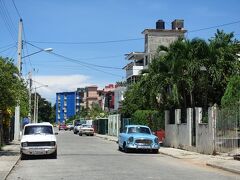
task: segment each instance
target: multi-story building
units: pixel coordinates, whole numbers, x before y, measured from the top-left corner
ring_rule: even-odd
[[[114,91],[116,87],[116,85],[112,84],[110,84],[106,86],[105,87],[103,90],[103,102],[102,106],[103,110],[110,112],[114,110]]]
[[[149,65],[156,54],[157,52],[158,47],[161,45],[168,47],[169,45],[175,41],[180,37],[184,37],[184,33],[188,32],[184,29],[184,21],[182,20],[177,19],[172,22],[172,29],[165,29],[165,22],[162,20],[158,20],[156,23],[156,29],[146,29],[141,33],[145,35],[144,52],[132,52],[128,54],[126,54],[126,59],[130,61],[132,61],[123,68],[126,70],[126,79],[128,83],[132,83],[136,81],[137,81],[141,71],[144,69],[148,69],[148,65]]]
[[[64,92],[56,93],[56,123],[60,122],[61,123],[65,122],[67,120],[71,117],[77,114],[80,110],[80,103],[81,99],[80,95],[77,91],[75,92]]]
[[[120,87],[116,87],[116,89],[114,91],[114,111],[117,112],[122,108],[122,102],[124,99],[124,94],[127,88],[122,86],[118,86]]]
[[[80,107],[86,108],[86,88],[77,88],[77,91],[79,95],[80,99]]]
[[[98,90],[97,92],[98,87],[94,85],[90,86],[88,86],[85,88],[85,92],[84,99],[86,104],[86,108],[91,109],[93,104],[94,103],[98,103],[99,99]]]

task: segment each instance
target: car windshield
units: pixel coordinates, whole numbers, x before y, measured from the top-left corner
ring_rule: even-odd
[[[46,126],[40,125],[42,126],[26,126],[25,128],[24,135],[40,134],[53,134],[53,130],[51,126]]]
[[[138,133],[151,134],[150,129],[146,127],[129,127],[128,129],[128,133]]]

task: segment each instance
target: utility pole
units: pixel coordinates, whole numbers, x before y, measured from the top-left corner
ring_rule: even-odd
[[[35,86],[34,100],[34,115],[33,122],[36,123],[36,113],[37,115],[36,109],[37,95],[36,91],[36,87]]]
[[[38,113],[39,111],[38,106],[39,96],[37,95],[36,108],[36,123],[38,123]]]
[[[28,77],[29,81],[29,108],[28,117],[30,121],[31,122],[32,122],[31,109],[31,100],[32,86],[32,72],[30,71],[28,75],[29,75],[29,79]]]
[[[20,19],[19,23],[18,40],[18,55],[17,53],[18,61],[18,65],[17,67],[19,72],[18,76],[19,74],[19,81],[21,78],[22,62],[22,29],[23,25],[22,23],[22,19]],[[20,99],[18,99],[18,104],[15,108],[15,113],[14,130],[14,140],[20,140]]]

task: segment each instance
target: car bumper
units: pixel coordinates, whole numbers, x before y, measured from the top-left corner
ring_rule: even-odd
[[[92,131],[83,131],[78,133],[80,133],[80,134],[93,135],[95,133]]]
[[[132,144],[127,144],[126,147],[130,149],[142,149],[145,150],[143,149],[149,150],[153,150],[161,148],[160,147],[160,145],[159,144],[147,145]]]
[[[22,147],[20,151],[22,151],[20,152],[26,155],[47,155],[52,154],[58,149],[55,147]]]

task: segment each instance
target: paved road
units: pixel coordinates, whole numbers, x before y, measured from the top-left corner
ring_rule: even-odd
[[[98,137],[91,137],[85,136],[81,137],[68,131],[67,132],[61,131],[58,136],[58,159],[47,159],[37,158],[23,161],[19,161],[7,179],[10,180],[39,180],[37,179],[46,180],[50,180],[55,179],[59,180],[64,179],[68,180],[70,179],[93,180],[119,180],[128,179],[134,180],[136,179],[141,180],[154,179],[158,180],[163,179],[177,180],[182,179],[186,180],[199,179],[223,180],[230,179],[235,180],[239,178],[239,176],[219,170],[204,166],[204,167],[192,164],[188,162],[159,154],[133,153],[126,154],[117,150],[117,144],[113,142],[102,139]]]

